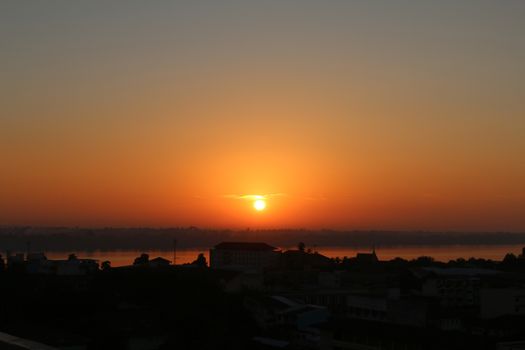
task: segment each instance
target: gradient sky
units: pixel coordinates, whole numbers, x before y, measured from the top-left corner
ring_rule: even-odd
[[[203,227],[283,227],[357,229],[487,230],[525,231],[525,1],[458,1],[306,1],[125,1],[1,1],[0,11],[0,224],[119,226],[149,225],[154,226],[195,225]],[[254,212],[249,195],[267,195],[267,211]]]

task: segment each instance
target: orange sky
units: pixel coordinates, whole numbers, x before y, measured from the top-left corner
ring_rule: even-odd
[[[76,6],[65,3],[51,6],[0,4],[0,50],[5,71],[0,82],[0,224],[126,226],[262,227],[455,230],[525,230],[525,83],[524,57],[525,5],[521,2],[494,3],[462,1],[446,5],[409,3],[393,8],[387,1],[370,4],[275,2],[247,4],[234,1],[221,5],[129,4],[109,9],[103,2]],[[250,202],[239,195],[267,195],[267,210],[255,213]]]

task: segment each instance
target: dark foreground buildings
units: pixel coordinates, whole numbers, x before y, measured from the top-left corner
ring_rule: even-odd
[[[525,258],[509,255],[501,262],[475,259],[439,263],[426,256],[410,261],[399,259],[380,261],[375,253],[364,253],[352,258],[330,259],[300,245],[297,250],[280,251],[264,243],[224,242],[212,248],[209,268],[203,255],[190,264],[173,266],[169,260],[140,255],[131,266],[111,268],[110,264],[72,256],[63,260],[48,260],[41,254],[11,256],[0,264],[0,349],[286,349],[368,349],[489,349],[508,350],[525,348]]]

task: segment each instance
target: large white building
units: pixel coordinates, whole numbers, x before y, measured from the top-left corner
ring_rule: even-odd
[[[479,294],[481,286],[481,279],[496,275],[500,272],[494,270],[470,268],[449,268],[425,267],[415,274],[422,275],[421,295],[425,296],[439,298],[441,306],[448,307],[467,307],[478,306],[480,302],[479,298]]]
[[[210,268],[220,268],[244,270],[258,270],[277,265],[279,261],[280,253],[276,248],[264,243],[240,242],[223,242],[210,249]]]

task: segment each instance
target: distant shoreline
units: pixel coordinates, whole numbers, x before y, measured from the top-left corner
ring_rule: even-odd
[[[346,231],[324,230],[295,230],[291,229],[275,230],[218,230],[200,229],[195,227],[183,228],[103,228],[99,229],[83,228],[45,227],[0,227],[0,251],[13,250],[25,251],[28,247],[33,250],[48,251],[57,251],[80,250],[85,251],[106,250],[172,250],[175,241],[178,249],[187,249],[209,247],[223,241],[260,241],[282,247],[292,247],[303,241],[308,247],[347,247],[356,248],[387,247],[476,246],[495,246],[519,244],[525,244],[525,233],[497,232],[443,232],[389,231]]]

